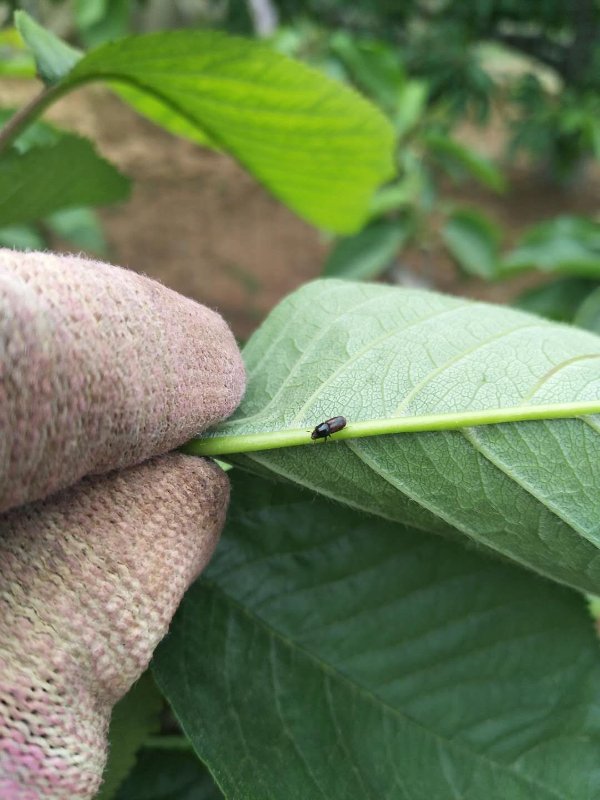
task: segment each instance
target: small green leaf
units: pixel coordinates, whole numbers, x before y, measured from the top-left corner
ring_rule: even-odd
[[[67,135],[65,132],[43,121],[37,120],[26,127],[13,144],[13,148],[20,153],[24,153],[33,147],[46,146],[56,144],[63,135]],[[5,108],[0,108],[0,126],[2,126],[16,113],[17,109]],[[0,155],[0,159],[5,157]]]
[[[51,146],[30,148],[24,153],[20,153],[14,148],[0,157],[0,226],[14,225],[41,219],[59,210],[76,206],[89,206],[104,205],[127,199],[131,183],[117,169],[98,155],[90,142],[77,136],[64,134]]]
[[[35,77],[35,63],[33,58],[27,49],[23,40],[15,28],[7,28],[0,31],[0,75],[14,77]]]
[[[501,231],[485,214],[472,209],[461,209],[452,213],[441,231],[442,238],[446,246],[460,267],[469,274],[489,280],[497,277],[499,258],[499,248],[501,237]]]
[[[600,224],[586,218],[571,216],[563,216],[536,225],[526,233],[519,244],[504,260],[502,269],[507,275],[530,269],[537,269],[543,272],[565,274],[596,279],[600,278]]]
[[[420,166],[413,169],[409,169],[404,177],[392,184],[383,187],[378,190],[371,201],[370,209],[372,218],[383,214],[403,208],[418,205],[422,196],[427,192],[427,176]]]
[[[112,800],[118,788],[133,766],[137,752],[149,736],[159,730],[161,713],[164,701],[153,680],[151,674],[147,671],[136,683],[125,696],[114,708],[111,720],[109,735],[109,755],[103,778],[103,784],[95,800]]]
[[[165,123],[173,130],[176,118],[184,119],[187,136],[191,125],[219,147],[233,155],[272,192],[309,221],[336,232],[349,233],[359,228],[368,214],[370,200],[377,186],[393,173],[393,129],[381,113],[352,90],[299,63],[295,63],[261,43],[212,32],[173,31],[128,38],[105,45],[85,56],[62,83],[61,92],[93,80],[106,80],[112,84],[122,82],[154,98],[142,111],[152,117],[162,103],[172,112]],[[161,112],[155,120],[163,124],[166,116]]]
[[[600,334],[600,286],[593,291],[589,295],[583,302],[579,308],[573,321],[575,325]]]
[[[398,95],[397,106],[393,116],[395,129],[399,137],[404,137],[420,122],[426,108],[429,91],[429,87],[427,83],[420,81],[411,80],[406,82],[401,88]]]
[[[78,27],[85,29],[100,23],[107,12],[109,0],[75,0],[75,19]]]
[[[514,305],[523,310],[540,315],[559,322],[572,322],[578,308],[596,285],[593,281],[580,278],[564,278],[526,291],[515,300]]]
[[[134,767],[115,796],[114,800],[223,800],[223,796],[212,779],[208,771],[193,752],[185,752],[169,749],[158,750],[151,747],[145,747],[139,753]]]
[[[403,219],[393,220],[380,220],[371,224],[355,235],[341,240],[334,246],[325,263],[323,274],[332,277],[345,277],[357,280],[369,279],[377,276],[389,268],[399,250],[404,247],[414,230],[413,218],[407,217]]]
[[[32,226],[22,225],[15,225],[6,227],[0,228],[0,247],[22,250],[42,250],[47,246],[42,234]]]
[[[451,800],[595,800],[600,794],[598,755],[600,744],[600,653],[581,596],[513,567],[422,532],[360,514],[287,484],[272,483],[235,471],[228,523],[218,549],[204,576],[190,589],[155,657],[154,671],[186,733],[229,798],[368,800]]]
[[[131,0],[78,0],[76,7],[76,19],[80,32],[81,38],[87,47],[96,47],[106,42],[123,37],[128,33],[133,7]]]
[[[350,423],[367,420],[479,411],[582,401],[597,401],[600,396],[600,337],[587,331],[555,323],[512,309],[428,292],[330,279],[304,285],[275,308],[243,348],[248,377],[245,397],[234,415],[215,429],[214,434],[230,436],[313,427],[326,418],[342,414]],[[505,423],[464,429],[367,437],[311,446],[247,453],[232,458],[244,468],[295,482],[353,507],[425,530],[463,537],[546,576],[588,592],[600,595],[600,415],[568,419]]]
[[[343,30],[332,35],[330,42],[331,50],[343,64],[352,81],[389,113],[397,111],[399,98],[406,83],[406,76],[400,60],[394,48],[382,41],[359,39]]]
[[[49,31],[40,26],[30,15],[23,11],[16,11],[14,17],[16,27],[34,56],[39,77],[47,85],[55,84],[65,77],[82,57],[82,53],[61,40]]]
[[[73,208],[56,212],[46,219],[45,223],[53,234],[86,252],[105,257],[108,253],[108,245],[100,221],[92,209],[88,208]]]
[[[440,133],[430,132],[424,136],[424,142],[430,151],[451,174],[456,175],[466,174],[478,180],[481,184],[494,191],[500,193],[506,190],[506,180],[501,171],[487,158],[460,144],[449,136]]]

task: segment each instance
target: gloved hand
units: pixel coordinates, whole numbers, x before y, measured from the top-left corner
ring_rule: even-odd
[[[106,735],[111,709],[146,667],[187,586],[208,562],[223,524],[228,500],[228,477],[207,460],[167,452],[234,411],[244,389],[244,370],[234,338],[220,316],[148,279],[116,267],[73,257],[0,250],[0,705],[0,799],[5,800],[83,800],[95,796],[106,758]]]

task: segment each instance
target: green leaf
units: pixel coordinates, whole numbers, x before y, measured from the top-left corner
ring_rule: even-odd
[[[111,88],[119,97],[141,115],[175,135],[189,140],[201,145],[218,149],[205,132],[179,112],[169,106],[161,99],[128,85],[112,83]]]
[[[380,220],[371,224],[355,235],[341,240],[334,246],[327,259],[323,271],[323,275],[345,277],[359,280],[372,278],[379,275],[389,267],[400,249],[404,247],[414,230],[413,219],[407,216],[403,219],[393,220]]]
[[[373,197],[370,208],[371,216],[375,217],[396,210],[420,204],[420,199],[427,190],[426,176],[421,168],[409,171],[407,175],[395,183],[382,187]]]
[[[403,137],[407,135],[421,120],[426,110],[429,88],[428,84],[424,82],[411,80],[406,82],[402,87],[399,92],[397,103],[397,108],[394,114],[394,126],[398,136]]]
[[[520,295],[515,301],[515,305],[523,310],[540,315],[559,322],[572,322],[578,308],[595,286],[594,282],[586,279],[576,278],[564,278],[529,290]]]
[[[578,326],[594,332],[600,335],[600,286],[593,291],[589,295],[583,302],[576,313],[574,320],[574,324]]]
[[[466,174],[476,179],[479,183],[496,192],[500,193],[506,190],[506,179],[498,168],[487,158],[460,144],[450,137],[440,133],[430,132],[424,136],[424,142],[429,150],[451,174],[456,175]]]
[[[469,274],[489,280],[497,277],[499,258],[499,249],[501,237],[501,230],[484,214],[472,209],[459,209],[452,213],[445,224],[441,232],[442,238],[446,246],[460,267]]]
[[[215,784],[207,770],[193,753],[170,750],[157,750],[146,746],[139,752],[135,766],[116,794],[115,800],[223,800],[223,796]]]
[[[554,323],[508,308],[421,291],[329,279],[305,285],[283,301],[252,336],[243,351],[249,378],[245,396],[234,417],[214,430],[221,436],[313,427],[322,420],[341,414],[351,421],[537,405],[551,402],[596,401],[600,395],[600,338],[588,332]],[[566,584],[600,595],[600,416],[577,419],[541,420],[444,431],[377,436],[245,454],[234,458],[248,469],[282,477],[357,508],[428,531],[458,535]]]
[[[13,28],[7,28],[0,31],[0,75],[14,77],[35,77],[35,64],[31,55],[27,50],[25,45],[19,33]]]
[[[96,255],[104,257],[108,255],[108,245],[100,222],[94,211],[88,208],[73,208],[56,212],[44,221],[53,234],[83,250]]]
[[[96,800],[111,800],[120,785],[135,763],[135,755],[150,734],[157,732],[160,726],[160,716],[163,706],[163,699],[148,671],[134,685],[123,699],[118,702],[113,711],[109,734],[109,755],[103,778],[103,783],[100,791],[96,796]]]
[[[30,148],[24,153],[20,153],[14,148],[0,157],[0,227],[38,220],[61,209],[85,205],[95,206],[108,204],[127,199],[131,183],[117,169],[98,155],[90,142],[77,136],[64,134],[51,146]]]
[[[46,247],[46,243],[43,237],[38,230],[31,226],[23,225],[6,226],[0,229],[0,247],[22,250],[42,250]]]
[[[16,11],[14,17],[16,27],[25,42],[33,54],[40,79],[47,85],[54,85],[67,75],[82,56],[81,52],[63,42],[52,33],[41,26],[28,14],[23,11]]]
[[[57,143],[63,135],[68,135],[54,126],[38,120],[28,125],[15,141],[13,145],[14,149],[23,154],[33,147],[47,146]],[[7,108],[0,108],[0,126],[4,126],[12,116],[16,113],[17,109]]]
[[[100,23],[107,12],[109,4],[109,0],[75,0],[74,15],[75,13],[75,20],[79,28],[87,29]]]
[[[390,113],[397,111],[401,93],[406,84],[406,76],[397,53],[393,47],[381,41],[358,39],[345,31],[339,31],[331,37],[330,48],[343,64],[353,82],[363,90],[368,96],[373,97],[380,106]]]
[[[77,24],[80,29],[81,37],[87,47],[95,47],[105,42],[123,37],[128,33],[133,7],[131,0],[78,0],[75,10]]]
[[[563,216],[536,225],[526,233],[519,244],[504,260],[503,270],[507,275],[530,269],[536,269],[545,272],[600,279],[600,224],[586,218],[571,216]]]
[[[195,127],[212,142],[233,155],[272,192],[309,221],[337,232],[348,233],[358,229],[368,213],[369,202],[376,187],[392,174],[393,129],[383,116],[358,94],[311,69],[272,51],[264,44],[212,32],[176,31],[129,38],[103,46],[83,57],[60,87],[62,93],[91,80],[122,82],[148,94]],[[152,116],[157,104],[150,103],[144,112]]]
[[[236,470],[233,475],[232,505],[222,541],[204,576],[191,588],[154,660],[154,672],[187,734],[228,797],[276,800],[345,799],[441,800],[593,800],[600,795],[598,752],[600,745],[600,653],[582,599],[569,591],[447,541],[385,521],[369,518],[291,486],[252,478]]]

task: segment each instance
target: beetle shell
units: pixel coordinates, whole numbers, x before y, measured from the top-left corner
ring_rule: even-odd
[[[311,439],[316,440],[322,438],[326,438],[335,433],[343,429],[348,424],[344,416],[336,416],[325,421],[317,425],[311,433]]]

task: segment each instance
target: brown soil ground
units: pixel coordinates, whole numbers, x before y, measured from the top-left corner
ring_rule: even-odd
[[[144,120],[100,87],[89,87],[65,98],[49,111],[49,119],[94,138],[101,152],[135,180],[131,199],[122,206],[101,211],[114,262],[160,279],[163,283],[220,311],[240,338],[246,338],[275,303],[300,284],[318,276],[329,244],[324,237],[273,199],[228,157],[203,150],[188,142],[173,137]],[[514,239],[526,225],[560,213],[597,213],[600,205],[600,175],[587,175],[574,189],[560,191],[521,166],[511,170],[511,191],[500,198],[472,187],[463,187],[456,197],[491,211]],[[422,280],[445,291],[504,301],[521,286],[531,284],[531,277],[510,284],[492,285],[462,279],[441,252],[432,251],[425,256],[418,252],[406,254],[402,261]],[[461,137],[479,150],[493,155],[503,144],[503,122],[498,119],[482,140],[482,132],[465,128]],[[33,93],[30,81],[0,81],[0,105],[20,105]]]

